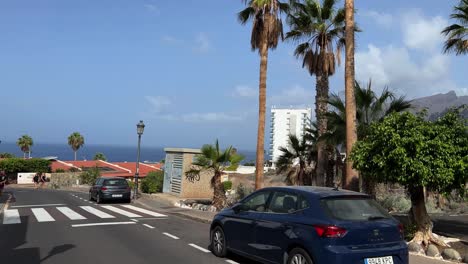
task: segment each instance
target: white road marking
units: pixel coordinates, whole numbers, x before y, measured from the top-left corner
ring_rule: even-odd
[[[71,220],[83,220],[87,218],[79,214],[67,207],[57,207],[57,211],[58,210],[65,215]]]
[[[84,224],[80,224],[70,225],[73,227],[82,227],[97,226],[114,225],[120,225],[137,224],[134,222],[108,222],[104,223],[94,223]]]
[[[226,262],[233,264],[239,264],[239,263],[232,260],[226,260]]]
[[[158,213],[148,210],[134,206],[130,205],[123,205],[121,206],[138,212],[139,212],[150,215],[156,217],[166,217],[166,215]]]
[[[167,233],[164,232],[163,234],[171,238],[178,240],[180,238],[171,234]]]
[[[37,205],[24,205],[12,206],[9,207],[13,208],[18,208],[35,207],[42,207],[57,206],[66,205],[64,204],[39,204]]]
[[[115,218],[115,217],[111,215],[97,209],[93,207],[89,206],[80,206],[82,209],[88,212],[101,218]]]
[[[142,217],[142,216],[135,214],[131,212],[126,211],[113,206],[101,206],[101,207],[114,212],[128,217]]]
[[[21,223],[21,220],[19,215],[19,211],[16,209],[12,209],[8,210],[4,210],[3,215],[3,224],[17,224]]]
[[[203,252],[207,253],[211,252],[210,251],[206,249],[195,244],[188,244],[188,245],[197,249]]]
[[[142,224],[145,226],[151,229],[152,229],[156,228],[147,224]]]
[[[148,210],[138,207],[131,205],[122,205],[123,207],[134,210],[135,211],[149,215],[156,217],[165,217],[168,215],[165,215]]]
[[[36,218],[38,222],[52,222],[56,220],[43,208],[33,208],[31,209]]]
[[[131,221],[138,222],[138,220],[136,219],[130,219]]]

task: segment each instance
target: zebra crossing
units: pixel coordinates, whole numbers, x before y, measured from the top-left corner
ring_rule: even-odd
[[[132,218],[140,218],[149,216],[155,218],[166,218],[166,215],[132,205],[112,205],[90,206],[80,206],[70,207],[62,205],[60,206],[56,206],[33,208],[26,208],[22,207],[4,210],[2,223],[5,225],[20,224],[26,222],[36,222],[41,223],[46,222],[67,221],[79,221],[101,219]]]

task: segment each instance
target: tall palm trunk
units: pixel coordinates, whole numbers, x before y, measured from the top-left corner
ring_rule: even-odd
[[[345,73],[345,100],[346,104],[345,108],[346,118],[346,174],[344,182],[344,188],[357,191],[359,190],[359,176],[357,171],[353,169],[352,162],[349,158],[353,146],[357,140],[356,117],[356,106],[354,90],[355,77],[354,64],[354,54],[355,50],[354,45],[354,33],[355,29],[354,20],[354,0],[345,0],[345,36],[346,50]]]
[[[74,154],[74,159],[76,162],[77,158],[77,152],[75,149]]]
[[[264,163],[264,147],[265,125],[266,103],[266,88],[268,53],[268,30],[264,29],[262,32],[262,43],[260,49],[260,66],[259,89],[259,112],[258,127],[257,138],[256,161],[256,172],[255,189],[260,189],[263,185]],[[270,25],[269,20],[271,19],[270,15],[266,12],[265,17],[264,25]]]
[[[221,181],[221,172],[215,172],[214,178],[212,182],[214,191],[213,196],[213,206],[217,208],[219,210],[223,209],[225,207],[227,198],[226,197],[223,184]]]
[[[318,134],[319,138],[327,132],[327,120],[326,116],[329,96],[329,82],[328,77],[325,73],[321,73],[316,75],[316,98],[315,102],[316,106],[315,111],[317,122]],[[317,144],[317,168],[315,176],[317,178],[311,182],[316,185],[321,186],[325,186],[325,179],[328,156],[327,154],[325,142],[319,141]]]
[[[26,159],[26,151],[24,151],[23,154],[23,158]]]

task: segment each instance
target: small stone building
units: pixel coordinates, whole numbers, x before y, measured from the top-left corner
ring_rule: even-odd
[[[166,193],[172,194],[181,198],[211,199],[213,195],[213,189],[211,188],[210,181],[212,176],[210,172],[203,172],[198,176],[191,175],[187,176],[186,172],[190,170],[192,166],[192,163],[195,159],[196,155],[202,152],[198,149],[176,148],[165,148],[166,155],[165,162],[163,192]]]

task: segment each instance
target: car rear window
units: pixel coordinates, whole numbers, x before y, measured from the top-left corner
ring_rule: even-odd
[[[128,184],[126,180],[124,179],[114,179],[110,180],[106,180],[103,185],[110,186],[127,186]]]
[[[375,200],[369,198],[365,198],[359,197],[360,198],[348,197],[334,197],[332,198],[326,198],[321,200],[321,206],[331,218],[338,220],[363,221],[386,219],[391,217],[386,210],[381,207]]]

